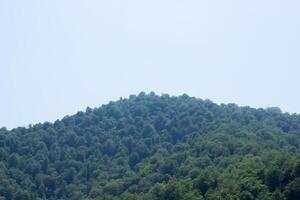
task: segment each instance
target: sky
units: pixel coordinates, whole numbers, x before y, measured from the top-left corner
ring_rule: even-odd
[[[99,0],[53,0],[49,1],[33,0],[0,0],[0,127],[12,128],[47,121],[51,122],[89,107],[96,107],[142,91],[148,92],[153,91],[158,94],[167,93],[171,95],[186,94],[204,99],[209,99],[217,103],[235,103],[242,106],[261,107],[279,107],[285,112],[300,113],[300,0],[226,0],[113,0],[109,1]]]

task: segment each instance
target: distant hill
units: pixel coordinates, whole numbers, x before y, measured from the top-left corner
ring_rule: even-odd
[[[75,115],[65,117],[52,123],[37,124],[26,128],[17,128],[10,131],[4,128],[0,129],[0,199],[12,200],[63,199],[79,200],[83,199],[96,200],[233,200],[300,200],[300,115],[283,113],[278,108],[256,109],[248,107],[239,107],[234,104],[218,105],[208,100],[203,100],[184,95],[176,97],[167,95],[158,96],[153,93],[147,94],[143,93],[132,95],[127,99],[122,99],[94,109],[87,108],[85,112],[79,112]]]

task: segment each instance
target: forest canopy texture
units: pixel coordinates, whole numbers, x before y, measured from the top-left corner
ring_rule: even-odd
[[[44,199],[61,200],[168,200],[300,200],[300,115],[283,113],[278,108],[258,109],[247,107],[240,107],[234,104],[224,104],[218,105],[208,100],[203,100],[183,95],[178,97],[166,95],[146,94],[142,92],[138,95],[132,95],[127,99],[122,99],[94,109],[89,108],[72,116],[67,116],[52,123],[48,122],[31,126],[27,128],[20,127],[12,130],[0,129],[0,200],[39,200]]]

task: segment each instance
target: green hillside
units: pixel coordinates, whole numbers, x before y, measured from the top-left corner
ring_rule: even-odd
[[[202,100],[184,95],[177,97],[166,95],[158,96],[153,93],[147,94],[141,93],[94,109],[89,108],[72,116],[67,116],[52,123],[37,124],[26,128],[17,128],[12,130],[0,129],[0,199],[13,200],[57,199],[122,200],[248,200],[300,200],[300,115],[283,113],[278,108],[258,109],[247,107],[239,107],[234,104],[218,105],[208,100]]]

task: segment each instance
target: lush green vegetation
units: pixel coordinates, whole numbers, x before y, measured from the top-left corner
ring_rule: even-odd
[[[158,96],[153,93],[148,94],[142,93],[137,96],[132,95],[129,99],[123,99],[95,109],[86,108],[86,112],[79,112],[73,116],[68,116],[53,123],[38,124],[27,128],[17,128],[9,131],[4,128],[0,129],[0,199],[13,200],[46,199],[69,199],[124,200],[216,200],[222,199],[235,200],[293,200],[300,199],[300,116],[283,113],[277,108],[263,109],[255,109],[247,107],[239,107],[235,104],[217,105],[210,101],[193,98],[183,95],[179,97],[171,97],[167,95]]]

